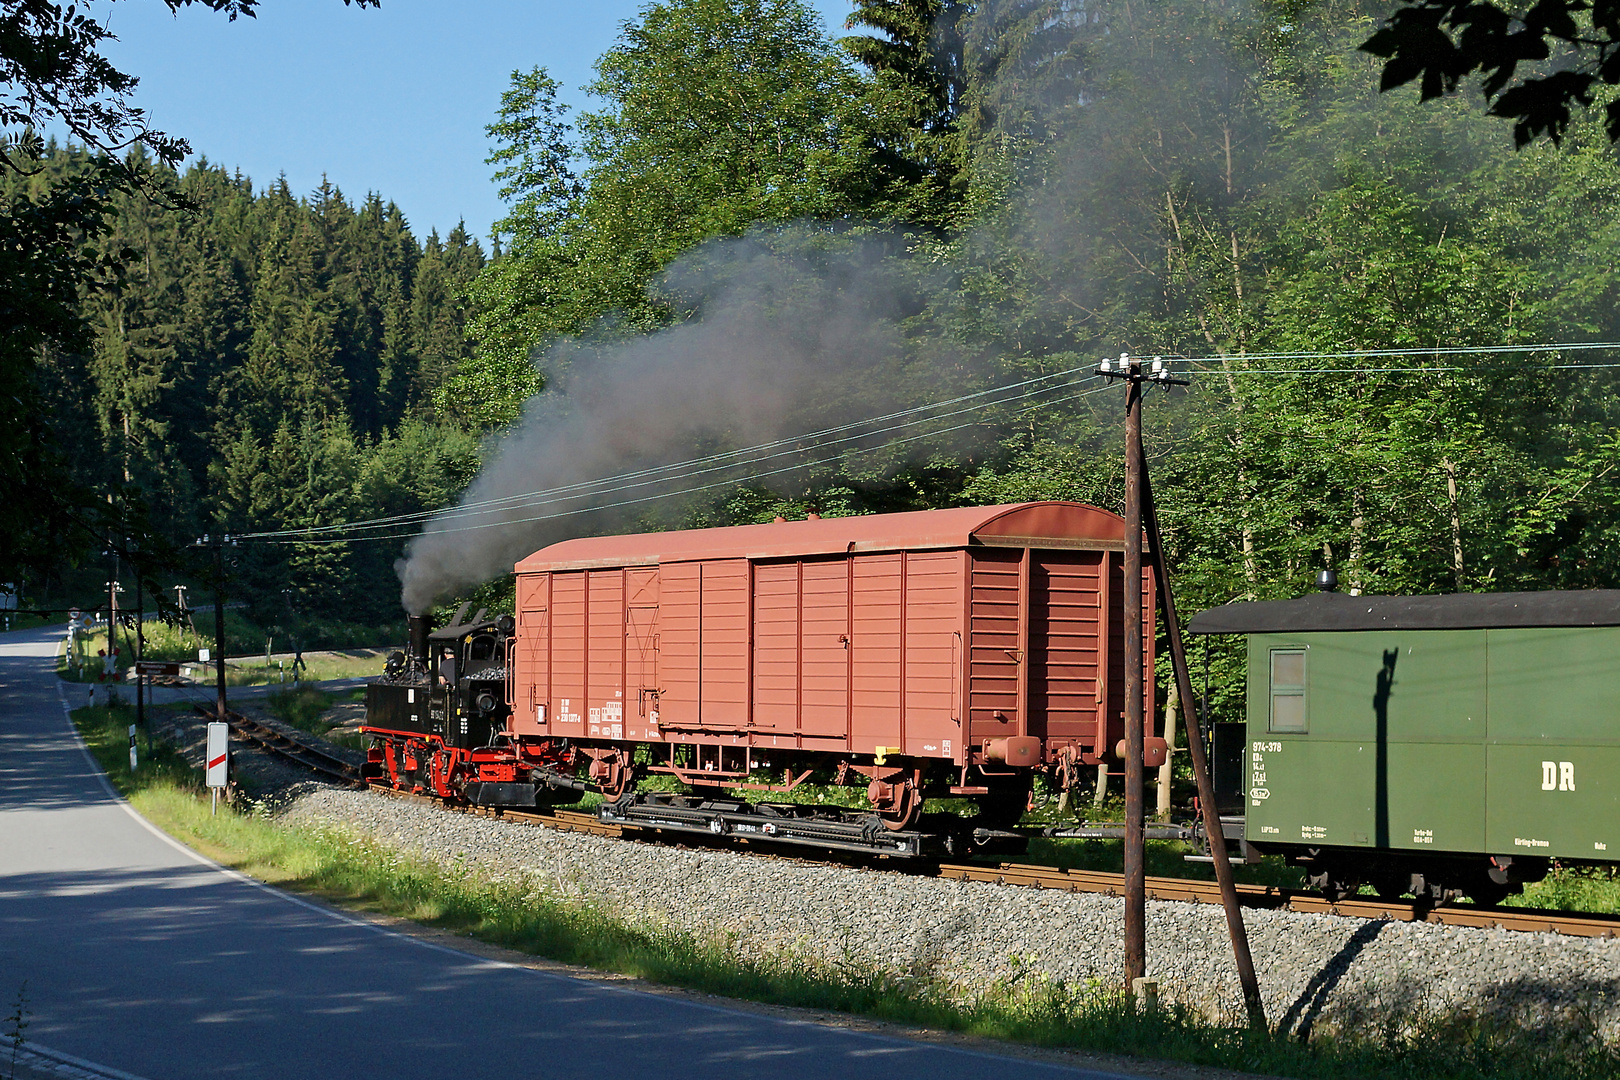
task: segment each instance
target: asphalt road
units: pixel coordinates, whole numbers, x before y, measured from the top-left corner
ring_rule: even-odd
[[[1028,1061],[741,1011],[492,961],[383,929],[248,880],[199,858],[150,826],[114,795],[72,734],[50,658],[60,630],[0,634],[0,1017],[10,1013],[24,992],[29,1023],[25,1044],[149,1080],[219,1077],[543,1078],[856,1078],[1114,1077]]]

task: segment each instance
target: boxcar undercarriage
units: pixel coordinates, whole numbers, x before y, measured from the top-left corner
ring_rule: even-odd
[[[665,831],[737,836],[835,850],[920,858],[1020,851],[1028,838],[1011,830],[1028,807],[1034,770],[998,762],[959,769],[878,755],[866,761],[695,743],[670,743],[651,748],[615,741],[513,738],[506,730],[510,709],[502,693],[512,633],[510,616],[490,621],[482,610],[468,622],[464,608],[448,627],[429,633],[426,620],[413,618],[411,652],[391,655],[384,676],[368,686],[366,733],[373,739],[364,772],[368,781],[461,804],[528,809],[577,801],[585,792],[602,795],[601,820]],[[868,809],[769,800],[770,793],[790,793],[821,769],[836,783],[857,788],[864,780]],[[977,805],[977,816],[921,812],[925,797],[967,798]],[[690,792],[636,791],[641,778],[659,773],[681,780]],[[759,791],[757,802],[736,797],[737,790]]]

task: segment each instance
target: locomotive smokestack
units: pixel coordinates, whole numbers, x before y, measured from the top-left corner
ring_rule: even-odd
[[[412,615],[408,617],[409,635],[409,651],[412,662],[418,669],[425,672],[429,670],[429,635],[431,631],[430,617],[426,615]]]

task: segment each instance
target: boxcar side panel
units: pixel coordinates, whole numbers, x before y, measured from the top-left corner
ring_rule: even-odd
[[[778,736],[795,735],[799,725],[800,657],[799,562],[765,563],[754,566],[753,725],[755,729]]]
[[[587,579],[582,571],[552,573],[550,621],[551,684],[548,714],[551,718],[550,734],[562,737],[583,737],[585,733],[586,701],[586,635],[587,625],[586,594]]]
[[[937,756],[960,760],[964,744],[961,722],[963,695],[962,659],[964,642],[963,595],[965,551],[907,553],[905,573],[904,695],[905,753],[917,756]]]
[[[1020,563],[1024,552],[1017,549],[989,549],[970,552],[968,736],[972,742],[1023,734],[1023,718],[1018,713],[1019,683],[1023,676],[1020,628],[1020,609],[1025,599],[1020,593]]]
[[[1124,736],[1124,637],[1122,604],[1124,589],[1123,556],[1116,554],[1103,560],[1107,570],[1107,586],[1101,598],[1101,616],[1107,627],[1107,668],[1103,701],[1100,708],[1098,722],[1106,728],[1097,744],[1099,751],[1111,755],[1115,746]],[[1156,593],[1151,572],[1144,563],[1142,603],[1144,626],[1144,734],[1152,738],[1158,729],[1154,649],[1156,618]]]
[[[808,560],[802,563],[801,624],[802,703],[801,730],[808,739],[839,740],[840,747],[849,734],[850,626],[850,571],[848,559]]]
[[[851,752],[866,753],[881,745],[901,750],[905,742],[901,725],[902,647],[902,555],[898,554],[860,555],[851,559],[852,589],[852,611],[850,641],[851,663]]]
[[[744,559],[710,561],[701,564],[701,689],[700,722],[705,730],[739,731],[747,727],[749,683],[749,563]]]
[[[699,726],[700,664],[701,563],[693,562],[663,564],[660,568],[659,599],[659,628],[660,724],[668,738],[670,729],[694,730]]]
[[[616,568],[588,571],[588,651],[586,660],[587,680],[587,734],[589,738],[624,739],[624,673],[627,643],[624,598],[624,570]]]
[[[1611,860],[1620,849],[1620,681],[1614,675],[1614,657],[1620,653],[1620,628],[1576,628],[1498,629],[1485,631],[1489,644],[1490,715],[1487,742],[1487,840],[1492,853]]]
[[[1096,741],[1098,705],[1103,695],[1104,636],[1107,630],[1100,604],[1103,552],[1035,552],[1031,583],[1034,590],[1031,647],[1034,670],[1031,677],[1029,733],[1060,743],[1076,742],[1090,748]]]
[[[1485,842],[1484,735],[1487,710],[1484,635],[1480,630],[1251,635],[1249,666],[1249,830],[1257,840],[1439,851],[1481,851]]]
[[[627,738],[655,740],[661,738],[656,722],[659,682],[659,575],[657,567],[636,567],[625,570],[625,651],[626,656],[624,709]]]
[[[549,730],[549,635],[548,614],[550,573],[520,575],[517,586],[517,619],[519,627],[514,658],[515,671],[511,720],[513,733],[522,736],[545,735]]]

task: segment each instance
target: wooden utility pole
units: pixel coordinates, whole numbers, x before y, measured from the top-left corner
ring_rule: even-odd
[[[1221,895],[1232,949],[1251,1026],[1265,1031],[1266,1019],[1225,842],[1199,718],[1164,553],[1162,538],[1150,480],[1143,471],[1143,490],[1150,557],[1165,618],[1165,629],[1170,645],[1173,671],[1180,697],[1187,744],[1199,795],[1199,802]]]
[[[1161,358],[1153,358],[1151,369],[1144,371],[1141,359],[1122,354],[1117,363],[1104,360],[1097,372],[1102,376],[1123,379],[1127,385],[1124,591],[1126,731],[1125,914],[1127,985],[1145,974],[1145,883],[1143,875],[1143,622],[1141,608],[1141,542],[1145,530],[1157,592],[1163,612],[1188,749],[1198,789],[1200,807],[1210,848],[1246,1007],[1251,1024],[1264,1030],[1266,1021],[1215,797],[1163,548],[1162,536],[1141,443],[1141,398],[1144,383],[1187,385],[1185,380],[1172,378]]]
[[[144,600],[140,566],[132,553],[132,567],[134,571],[136,588],[136,623],[135,654],[133,658],[133,669],[136,673],[136,725],[144,731],[146,726],[144,704],[146,677],[140,673],[140,666],[144,656]],[[150,751],[150,741],[148,736],[148,751]]]
[[[1125,981],[1127,990],[1146,975],[1145,922],[1144,776],[1144,653],[1142,597],[1142,552],[1141,365],[1140,360],[1121,358],[1126,371],[1126,431],[1122,621],[1124,633],[1124,776],[1125,812],[1124,842],[1125,938]]]

